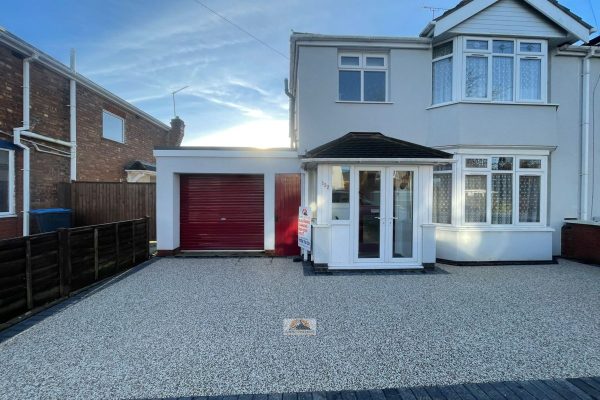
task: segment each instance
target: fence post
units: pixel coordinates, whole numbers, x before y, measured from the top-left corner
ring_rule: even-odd
[[[94,265],[95,281],[97,281],[99,277],[99,260],[98,253],[99,255],[98,244],[98,228],[94,228]]]
[[[28,236],[25,241],[26,247],[25,271],[26,281],[27,303],[27,307],[30,311],[33,307],[33,295],[32,278],[31,255],[31,246],[30,239]]]
[[[149,215],[144,217],[145,229],[145,236],[144,240],[145,248],[145,260],[151,259],[150,258],[150,219]]]
[[[60,294],[62,298],[68,296],[71,290],[71,272],[70,237],[70,230],[66,228],[58,228],[59,254],[59,261],[60,283]]]
[[[116,259],[115,270],[117,271],[119,270],[120,254],[119,243],[120,245],[119,232],[119,222],[115,223],[115,241]]]
[[[132,267],[135,266],[136,258],[136,254],[135,249],[136,251],[135,240],[135,220],[133,220],[131,221],[132,237]]]

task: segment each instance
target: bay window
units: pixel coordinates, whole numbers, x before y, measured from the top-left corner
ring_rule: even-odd
[[[464,63],[463,96],[464,100],[473,100],[499,102],[540,102],[545,101],[546,95],[545,85],[546,51],[546,42],[534,40],[520,40],[493,38],[465,38],[463,50]]]
[[[544,157],[521,157],[513,155],[510,156],[465,156],[463,165],[464,207],[464,224],[510,225],[515,224],[539,224],[543,222],[543,204],[545,196],[545,188],[544,183],[546,178],[545,161]]]
[[[0,148],[0,216],[14,214],[14,151]]]
[[[340,53],[338,59],[338,69],[339,101],[364,102],[387,102],[387,72],[388,66],[386,54],[372,53]]]
[[[433,49],[432,80],[432,103],[437,104],[452,101],[453,69],[453,40],[434,47]]]
[[[433,210],[432,220],[434,223],[445,224],[451,224],[452,222],[452,173],[452,164],[449,163],[436,166],[434,166],[433,179]]]

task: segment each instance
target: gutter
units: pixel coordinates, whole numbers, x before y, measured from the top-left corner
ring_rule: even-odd
[[[589,178],[589,157],[590,135],[590,121],[591,117],[590,108],[591,72],[590,59],[595,55],[596,47],[590,46],[587,54],[582,61],[583,76],[582,83],[582,114],[581,137],[581,157],[580,190],[580,211],[579,220],[588,220],[589,216],[588,210]]]

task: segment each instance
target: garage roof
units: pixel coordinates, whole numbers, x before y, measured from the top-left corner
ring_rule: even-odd
[[[338,139],[334,140],[307,152],[305,156],[307,158],[409,158],[413,159],[418,158],[432,158],[451,159],[453,156],[449,153],[409,142],[389,137],[377,132],[351,132]]]

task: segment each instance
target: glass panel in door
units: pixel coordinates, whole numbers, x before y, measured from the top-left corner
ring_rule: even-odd
[[[359,181],[359,195],[358,242],[358,258],[380,258],[380,247],[381,231],[380,227],[381,205],[381,171],[359,171],[358,175]]]
[[[392,230],[392,258],[413,258],[413,209],[414,187],[413,171],[393,171],[393,197],[392,201],[393,205]]]

